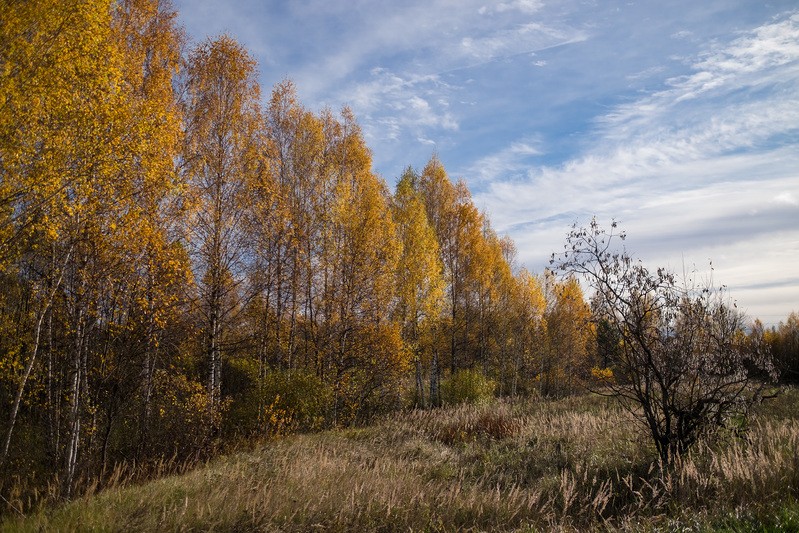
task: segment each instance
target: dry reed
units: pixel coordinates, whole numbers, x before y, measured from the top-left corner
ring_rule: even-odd
[[[464,406],[446,410],[409,412],[394,416],[369,427],[290,437],[267,444],[260,449],[215,460],[202,468],[139,486],[109,488],[73,504],[5,524],[12,529],[26,530],[90,528],[111,531],[312,531],[491,531],[617,529],[678,529],[675,524],[761,509],[776,502],[788,501],[799,493],[799,423],[792,419],[772,420],[762,416],[754,421],[745,440],[731,438],[699,446],[668,469],[658,465],[654,451],[637,433],[630,416],[594,397],[556,402],[498,403],[487,406]]]

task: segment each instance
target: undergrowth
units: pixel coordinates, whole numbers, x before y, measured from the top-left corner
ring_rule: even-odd
[[[799,530],[799,423],[781,406],[797,404],[794,391],[756,413],[744,438],[729,435],[700,445],[667,469],[658,464],[656,454],[630,416],[599,396],[585,396],[556,401],[533,400],[400,413],[367,427],[285,437],[247,451],[212,460],[201,468],[144,484],[131,484],[120,478],[115,486],[60,507],[43,509],[23,519],[11,517],[2,525],[3,530],[196,531],[542,531],[554,530],[721,531]]]

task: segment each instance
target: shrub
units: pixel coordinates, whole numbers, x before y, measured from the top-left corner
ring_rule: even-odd
[[[552,263],[566,275],[581,275],[595,291],[594,318],[614,332],[613,336],[620,340],[608,363],[616,379],[603,384],[629,411],[637,414],[642,426],[650,435],[665,466],[685,454],[695,443],[729,425],[730,421],[745,420],[750,409],[762,399],[768,389],[768,381],[777,377],[769,348],[761,336],[747,337],[745,317],[730,303],[724,287],[715,288],[711,281],[697,284],[689,278],[683,280],[666,268],[649,269],[630,255],[616,240],[625,240],[625,233],[619,233],[615,221],[607,232],[593,219],[588,227],[582,228],[575,226],[568,236],[564,252],[552,258]]]
[[[184,375],[163,370],[157,370],[154,375],[153,403],[151,408],[150,433],[146,443],[145,457],[153,458],[174,456],[185,457],[204,451],[211,443],[213,428],[218,427],[227,404],[223,405],[223,410],[213,414],[208,404],[208,398],[206,390],[202,384],[189,379]]]
[[[465,369],[457,372],[442,382],[442,396],[445,403],[453,405],[465,403],[474,404],[488,403],[493,397],[497,382],[485,376],[481,371],[470,369]]]
[[[303,430],[314,430],[323,427],[326,421],[326,415],[333,398],[330,386],[324,383],[314,374],[303,371],[291,371],[269,370],[263,377],[251,376],[246,388],[234,401],[229,419],[233,431],[246,434],[257,434],[273,437]]]
[[[266,375],[262,391],[263,397],[273,408],[286,413],[289,423],[286,429],[291,430],[315,430],[324,426],[326,418],[326,411],[332,402],[333,396],[332,389],[313,373],[302,371],[286,372],[274,371]]]

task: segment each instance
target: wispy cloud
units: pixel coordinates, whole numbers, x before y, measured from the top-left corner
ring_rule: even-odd
[[[506,180],[526,175],[527,171],[530,167],[534,158],[543,154],[540,137],[531,137],[513,142],[508,146],[493,154],[482,157],[464,171],[472,184],[492,183],[499,179]]]
[[[551,47],[580,42],[589,38],[585,32],[572,28],[551,26],[535,22],[531,22],[491,32],[487,35],[476,37],[467,36],[461,40],[462,54],[482,62],[495,60],[520,54],[528,54],[537,52]]]
[[[663,88],[615,107],[595,120],[594,139],[584,153],[561,165],[530,170],[524,183],[512,178],[517,169],[508,164],[506,181],[495,181],[476,198],[487,207],[500,231],[509,231],[519,244],[521,259],[540,269],[550,252],[558,250],[570,223],[597,215],[603,220],[620,219],[631,234],[630,244],[646,258],[675,266],[686,258],[701,264],[714,257],[719,278],[732,287],[739,286],[747,292],[758,280],[767,279],[778,285],[789,278],[799,257],[799,152],[795,151],[799,136],[799,15],[791,15],[746,32],[726,45],[716,43],[689,63],[691,74],[666,80]],[[511,146],[482,159],[488,169],[503,169],[495,161],[507,161]],[[761,298],[749,310],[755,314],[766,309]],[[786,283],[794,301],[799,301],[799,288]]]
[[[503,13],[509,11],[517,11],[530,14],[539,11],[543,6],[543,2],[536,0],[516,0],[509,2],[500,2],[494,5],[492,4],[481,6],[478,11],[481,15],[495,13]]]
[[[369,79],[354,86],[349,93],[349,104],[368,116],[376,112],[387,112],[402,116],[402,122],[410,126],[419,125],[449,129],[457,129],[457,124],[447,112],[448,100],[442,96],[451,88],[436,75],[413,76],[405,78],[385,68],[373,68]]]
[[[431,2],[381,3],[365,5],[359,14],[363,23],[356,31],[329,37],[330,51],[296,73],[298,85],[311,102],[336,107],[346,104],[352,107],[372,145],[379,166],[397,171],[410,162],[397,159],[411,157],[413,162],[430,155],[431,145],[439,148],[453,145],[454,135],[461,130],[463,122],[473,111],[472,104],[480,100],[482,88],[470,85],[470,73],[481,66],[586,39],[585,30],[549,18],[539,12],[544,4],[534,1],[516,1],[487,5],[483,2],[436,0]],[[536,58],[539,67],[548,64],[544,59]]]

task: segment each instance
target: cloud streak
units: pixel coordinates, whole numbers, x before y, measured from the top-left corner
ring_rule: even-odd
[[[415,161],[430,154],[431,141],[437,148],[452,147],[464,120],[473,113],[472,107],[480,98],[470,85],[473,73],[485,66],[586,39],[586,30],[539,15],[544,4],[534,1],[516,1],[489,5],[473,1],[436,0],[432,2],[368,3],[361,13],[364,30],[343,35],[338,42],[331,43],[331,51],[295,73],[301,92],[317,105],[350,105],[359,118],[373,146],[377,164],[396,173],[410,161],[397,161],[398,155],[410,155]],[[398,154],[397,142],[411,148],[403,154]]]
[[[647,259],[677,267],[686,259],[699,265],[715,257],[717,276],[752,302],[748,307],[753,314],[772,314],[774,306],[763,296],[754,297],[754,287],[765,280],[792,296],[778,298],[782,305],[797,305],[799,288],[791,282],[799,252],[799,153],[796,148],[799,137],[799,15],[792,15],[749,31],[726,45],[715,45],[692,60],[689,74],[664,81],[665,88],[616,106],[595,120],[594,140],[583,154],[560,165],[531,169],[524,180],[494,181],[476,198],[487,207],[500,231],[508,231],[519,243],[520,258],[538,269],[549,252],[558,250],[570,223],[597,215],[603,220],[620,219],[631,235],[630,245]],[[500,150],[493,158],[502,159],[507,150]]]

